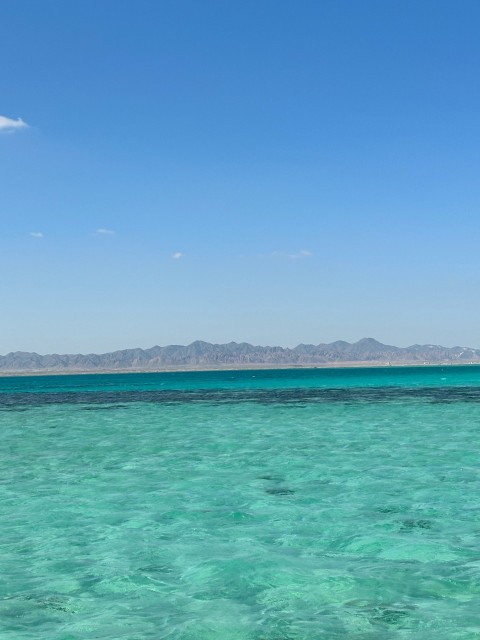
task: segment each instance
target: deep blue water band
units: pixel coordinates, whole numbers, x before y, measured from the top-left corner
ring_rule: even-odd
[[[381,387],[267,389],[249,389],[235,390],[213,389],[189,390],[163,390],[149,391],[141,390],[119,391],[95,391],[28,393],[30,392],[0,393],[0,409],[8,409],[61,404],[114,405],[132,403],[151,403],[160,404],[205,402],[210,403],[237,403],[250,402],[264,404],[294,404],[301,405],[307,403],[366,403],[416,401],[435,403],[452,403],[459,402],[480,403],[480,387],[475,386],[459,387],[396,387],[387,386]]]

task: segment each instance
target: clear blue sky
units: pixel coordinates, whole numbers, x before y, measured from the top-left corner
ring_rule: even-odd
[[[16,349],[42,352],[103,351],[129,347],[188,342],[196,339],[290,345],[372,336],[402,346],[416,342],[480,346],[480,2],[471,0],[362,0],[134,0],[7,0],[2,3],[0,29],[0,270],[0,354]]]

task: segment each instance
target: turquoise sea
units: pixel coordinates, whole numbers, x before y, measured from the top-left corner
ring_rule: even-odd
[[[0,639],[5,640],[289,640],[382,639],[480,640],[480,368],[473,366],[369,369],[250,371],[62,376],[0,378]]]

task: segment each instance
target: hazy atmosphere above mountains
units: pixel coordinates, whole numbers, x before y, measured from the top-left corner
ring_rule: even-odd
[[[288,346],[343,338],[353,343],[365,335],[405,347],[414,343],[480,345],[480,283],[478,150],[480,146],[480,64],[480,2],[312,0],[179,0],[122,2],[90,0],[78,2],[21,0],[2,4],[0,127],[0,300],[0,352],[107,353],[128,345],[189,344],[198,338],[220,344],[233,340]]]

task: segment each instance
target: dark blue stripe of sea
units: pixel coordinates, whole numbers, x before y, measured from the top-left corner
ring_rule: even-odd
[[[56,404],[79,404],[94,408],[104,405],[115,406],[136,403],[236,403],[249,402],[265,404],[348,403],[394,402],[417,401],[435,403],[480,402],[480,366],[433,366],[429,367],[400,367],[337,369],[301,369],[147,373],[121,374],[55,375],[0,377],[0,409],[8,410]]]

